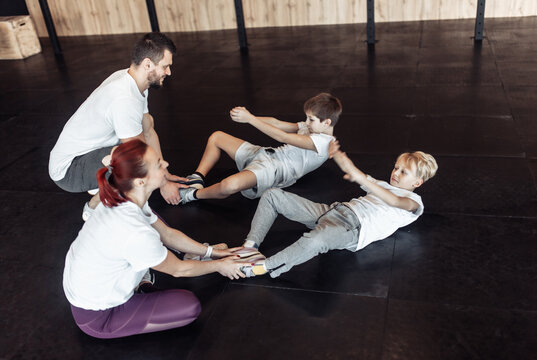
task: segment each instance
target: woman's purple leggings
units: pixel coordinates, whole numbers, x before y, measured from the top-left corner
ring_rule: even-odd
[[[144,333],[154,332],[184,326],[194,321],[199,315],[201,311],[201,306],[199,301],[193,293],[186,290],[173,289],[141,294],[135,293],[126,303],[106,310],[95,311],[82,309],[71,305],[73,316],[80,329],[88,335],[99,338],[115,338]]]

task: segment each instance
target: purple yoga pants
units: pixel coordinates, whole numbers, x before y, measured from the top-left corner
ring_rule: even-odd
[[[193,293],[186,290],[172,289],[143,294],[135,294],[124,304],[105,310],[94,311],[82,309],[71,305],[72,313],[76,323],[82,331],[91,336],[98,338],[115,338],[170,329],[187,325],[195,320],[201,312],[201,306],[199,301]]]

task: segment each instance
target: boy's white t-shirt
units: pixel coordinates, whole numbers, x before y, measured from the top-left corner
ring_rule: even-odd
[[[66,296],[70,303],[77,307],[89,310],[104,310],[123,304],[133,295],[133,291],[149,268],[162,263],[167,255],[167,250],[161,241],[158,233],[151,225],[158,220],[146,201],[142,209],[132,202],[128,201],[115,207],[109,208],[99,204],[93,214],[84,225],[67,253],[63,277],[63,285]]]
[[[281,165],[282,175],[282,183],[276,185],[279,187],[286,187],[294,184],[296,180],[319,167],[328,159],[329,155],[328,151],[330,142],[336,138],[328,134],[317,133],[311,134],[305,123],[306,122],[298,122],[299,129],[297,133],[301,135],[309,135],[315,146],[317,151],[309,150],[301,148],[288,144],[275,148],[274,158],[278,160]]]
[[[95,90],[90,95],[66,123],[55,146],[50,153],[49,168],[49,175],[55,182],[63,179],[72,161],[76,157],[90,152],[94,150],[118,144],[120,139],[133,137],[139,135],[143,129],[142,124],[143,114],[148,113],[147,90],[141,94],[135,81],[128,73],[128,69],[123,69],[112,74]]]
[[[360,250],[374,241],[385,239],[392,234],[399,228],[407,225],[413,222],[423,213],[424,207],[420,196],[410,191],[392,186],[384,181],[380,181],[368,176],[369,180],[386,189],[398,196],[402,197],[406,197],[416,202],[419,206],[417,210],[412,212],[389,205],[376,196],[372,194],[363,186],[360,188],[369,193],[365,196],[353,199],[346,203],[356,214],[360,222],[361,226],[356,250]]]

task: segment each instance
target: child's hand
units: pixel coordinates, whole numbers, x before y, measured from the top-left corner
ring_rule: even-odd
[[[340,149],[339,141],[338,140],[334,140],[329,143],[329,158],[333,158],[334,156]]]
[[[241,123],[249,123],[252,118],[256,118],[244,107],[234,107],[230,112],[230,116],[233,121]]]
[[[361,184],[365,178],[365,174],[356,167],[350,158],[343,152],[337,151],[334,155],[333,159],[343,172],[345,173],[344,178],[349,181],[354,182]]]

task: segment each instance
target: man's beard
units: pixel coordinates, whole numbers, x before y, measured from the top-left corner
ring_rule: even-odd
[[[159,77],[155,74],[157,73],[153,71],[154,72],[149,73],[148,78],[149,83],[149,87],[152,89],[157,89],[161,88],[162,84],[161,83],[161,77]]]

